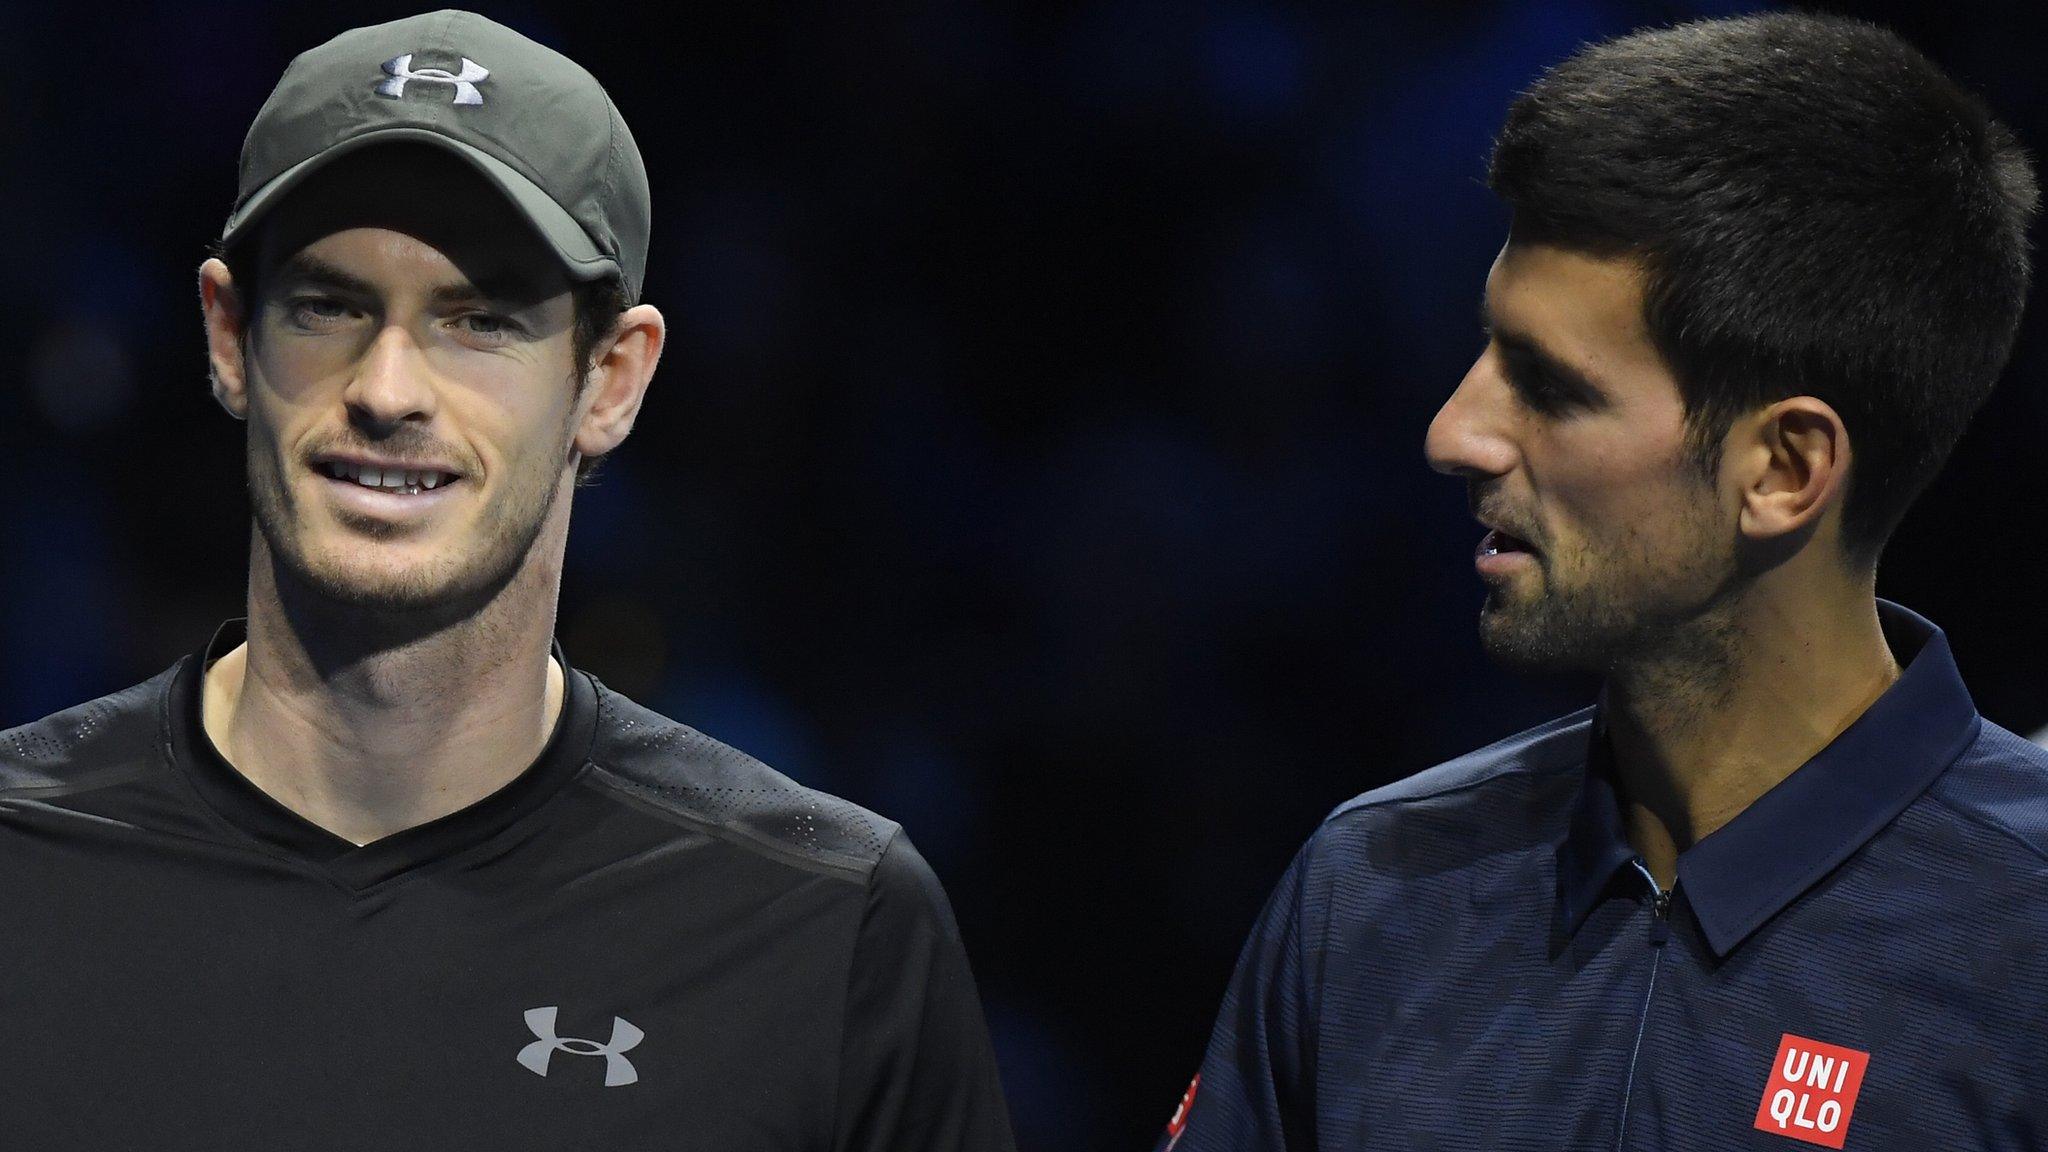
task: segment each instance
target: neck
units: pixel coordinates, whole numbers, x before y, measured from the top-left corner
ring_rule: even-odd
[[[458,616],[409,617],[333,603],[308,593],[281,570],[259,533],[253,533],[248,642],[217,660],[203,682],[203,726],[218,750],[249,782],[309,821],[359,846],[455,812],[499,790],[537,758],[552,732],[565,696],[565,674],[549,655],[560,570],[560,540],[532,548],[511,580],[479,606]]]
[[[1723,825],[1833,741],[1899,677],[1900,671],[1881,632],[1872,583],[1783,570],[1768,575],[1706,617],[1693,621],[1654,654],[1624,662],[1608,675],[1604,712],[1630,840],[1662,887],[1675,883],[1677,855]]]

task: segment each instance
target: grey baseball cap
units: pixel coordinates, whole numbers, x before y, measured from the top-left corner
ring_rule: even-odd
[[[507,197],[552,248],[571,277],[587,281],[620,274],[629,300],[638,301],[646,260],[650,221],[649,190],[640,152],[617,109],[593,75],[566,57],[478,14],[445,10],[345,32],[293,59],[249,129],[240,155],[238,195],[220,239],[228,244],[310,175],[351,152],[382,143],[411,141],[439,145],[467,162]]]

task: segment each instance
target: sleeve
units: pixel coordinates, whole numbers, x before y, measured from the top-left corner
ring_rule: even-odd
[[[1013,1152],[1014,1143],[984,1017],[954,917],[937,878],[903,833],[898,832],[875,867],[851,966],[838,1091],[835,1148],[847,1152]]]
[[[1242,951],[1226,993],[1201,1067],[1155,1148],[1159,1152],[1304,1152],[1315,1147],[1313,1100],[1314,1011],[1304,941],[1305,892],[1309,851],[1304,847],[1270,897]]]

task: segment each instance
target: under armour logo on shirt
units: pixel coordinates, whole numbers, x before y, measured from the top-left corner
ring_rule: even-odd
[[[490,76],[490,71],[465,57],[461,58],[459,75],[442,69],[425,68],[416,71],[411,68],[413,54],[409,53],[392,58],[381,66],[388,77],[376,85],[377,94],[396,99],[402,97],[407,83],[413,81],[451,84],[454,89],[453,105],[481,105],[484,99],[475,84]]]
[[[604,1085],[609,1087],[633,1084],[638,1080],[637,1069],[624,1054],[639,1044],[645,1036],[642,1030],[621,1018],[614,1017],[611,1037],[607,1043],[574,1037],[564,1038],[556,1035],[557,1006],[530,1008],[523,1013],[526,1024],[537,1039],[521,1049],[517,1056],[518,1062],[538,1075],[548,1076],[552,1053],[562,1051],[581,1056],[603,1056],[607,1063]]]

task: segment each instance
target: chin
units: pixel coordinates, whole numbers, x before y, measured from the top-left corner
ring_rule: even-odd
[[[442,608],[465,597],[456,582],[430,564],[376,568],[315,560],[301,564],[286,564],[296,581],[316,596],[340,606],[377,612],[406,613]]]
[[[1512,622],[1503,619],[1498,611],[1488,611],[1481,614],[1479,632],[1482,649],[1491,662],[1508,671],[1524,673],[1555,671],[1543,645],[1531,642],[1536,639],[1514,627]]]
[[[500,540],[485,548],[445,542],[436,547],[423,541],[402,543],[349,538],[308,540],[301,536],[288,547],[270,549],[281,584],[288,583],[314,601],[349,613],[440,621],[458,620],[473,614],[502,592],[522,570],[533,540]]]
[[[1558,673],[1600,670],[1604,665],[1597,652],[1587,650],[1598,646],[1594,629],[1573,623],[1558,612],[1545,610],[1550,605],[1528,602],[1503,604],[1498,589],[1490,593],[1478,619],[1481,645],[1489,659],[1506,670],[1518,673]]]

